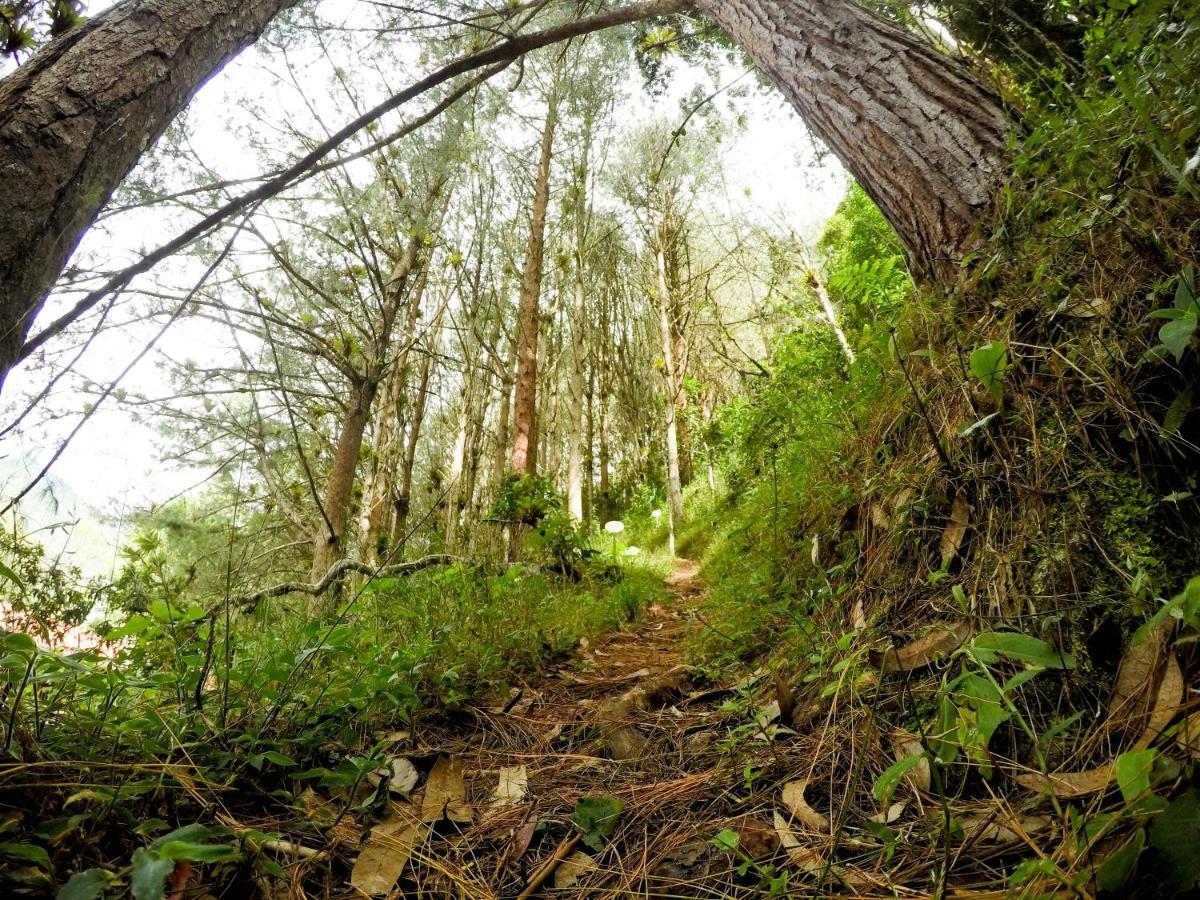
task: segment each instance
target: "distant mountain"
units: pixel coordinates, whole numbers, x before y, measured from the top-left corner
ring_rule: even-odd
[[[79,567],[88,576],[101,576],[111,574],[116,544],[116,527],[102,512],[83,499],[69,483],[50,473],[20,503],[18,511],[22,531],[32,539],[40,541],[50,557],[61,557],[63,563]],[[42,466],[31,457],[0,457],[0,497],[10,497],[25,486]]]

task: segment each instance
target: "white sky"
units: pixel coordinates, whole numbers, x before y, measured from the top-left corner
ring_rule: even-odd
[[[814,146],[801,122],[779,95],[753,91],[735,101],[724,95],[717,105],[727,113],[731,102],[745,118],[746,130],[725,148],[728,207],[744,217],[794,231],[806,238],[814,237],[845,191],[846,175],[832,158],[816,159]],[[205,478],[204,473],[172,466],[162,461],[155,433],[112,403],[90,420],[52,471],[90,504],[113,514],[128,507],[161,501]],[[255,128],[255,105],[263,105],[306,123],[313,112],[294,88],[281,88],[263,72],[280,68],[268,53],[252,49],[238,58],[200,92],[189,113],[193,144],[205,161],[227,178],[254,176],[268,167],[246,144],[247,129]],[[83,253],[106,268],[117,269],[176,233],[180,227],[178,216],[138,214],[119,217],[105,231],[94,231],[85,242]],[[678,65],[665,97],[645,96],[637,73],[631,73],[628,90],[634,99],[621,109],[618,121],[631,126],[664,113],[680,119],[679,103],[697,83],[712,88],[712,82],[698,69]],[[0,457],[46,460],[85,403],[84,396],[56,395],[52,408],[73,415],[43,423],[0,444]],[[108,381],[132,359],[148,335],[144,328],[106,335],[82,362],[80,369],[97,380]],[[225,352],[225,342],[191,323],[182,323],[159,346],[175,358],[215,359]],[[18,396],[44,382],[46,373],[27,370],[14,373],[4,394],[2,422],[11,421]],[[373,9],[359,0],[325,0],[320,9],[327,18],[344,18],[349,25]],[[161,376],[148,358],[124,382],[132,389],[154,393]],[[333,72],[318,53],[309,56],[306,83],[325,86]],[[164,284],[185,285],[192,270],[185,264],[165,264],[156,275]],[[329,125],[340,126],[353,113],[325,100],[316,111]],[[415,67],[390,86],[394,89],[419,77],[423,70]],[[337,61],[352,79],[355,73],[354,59]],[[89,12],[96,13],[111,2],[93,0]],[[739,71],[721,72],[722,82],[738,77]],[[21,486],[8,482],[9,492]]]

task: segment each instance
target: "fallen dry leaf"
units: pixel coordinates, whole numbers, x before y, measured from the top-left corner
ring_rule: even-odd
[[[1200,758],[1200,710],[1187,717],[1181,722],[1176,735],[1176,742],[1181,748],[1194,758]]]
[[[909,757],[922,755],[925,751],[919,738],[907,732],[901,731],[892,736],[892,743],[897,761]],[[922,792],[929,792],[931,785],[931,771],[928,758],[924,758],[902,777],[913,788]]]
[[[943,532],[940,545],[940,553],[944,564],[956,556],[963,542],[970,520],[970,508],[964,492],[959,491],[954,500],[949,522]]]
[[[423,822],[430,823],[444,819],[460,823],[470,823],[473,818],[473,811],[466,799],[465,781],[462,761],[456,758],[443,756],[438,759],[429,775],[422,805],[421,818]]]
[[[1167,636],[1173,623],[1165,622],[1148,634],[1141,643],[1130,645],[1122,658],[1108,703],[1109,718],[1118,718],[1136,722],[1148,711],[1153,684],[1163,661]]]
[[[368,774],[367,779],[372,787],[379,787],[386,779],[390,791],[403,796],[408,796],[416,786],[419,780],[419,774],[416,768],[406,757],[392,757],[387,765],[376,771]]]
[[[559,890],[565,890],[574,886],[585,875],[596,867],[594,859],[589,855],[581,851],[575,851],[561,862],[555,871],[553,880],[555,888]]]
[[[962,645],[971,636],[972,628],[970,622],[957,622],[938,625],[922,637],[902,647],[888,650],[883,653],[880,665],[881,670],[886,673],[908,671],[929,665],[939,657],[952,652]]]
[[[785,850],[792,865],[809,874],[818,874],[827,868],[824,859],[819,852],[803,845],[791,830],[784,818],[777,810],[774,814],[774,828],[780,844]]]
[[[393,816],[373,828],[367,842],[354,863],[351,874],[351,885],[366,895],[388,894],[399,878],[415,847],[423,840],[429,829],[425,823],[414,823],[400,816]]]
[[[808,829],[823,835],[830,834],[832,827],[829,818],[809,805],[805,797],[806,782],[797,780],[786,784],[782,791],[782,801],[796,819]]]
[[[956,818],[962,828],[966,839],[995,843],[1016,843],[1025,841],[1029,836],[1049,829],[1053,822],[1048,816],[1030,816],[1018,815],[1014,817],[1008,817],[997,811],[993,813],[971,814]]]
[[[869,817],[870,821],[875,823],[889,825],[897,821],[907,808],[908,804],[906,801],[900,801],[890,805],[888,810]]]
[[[891,528],[891,521],[885,509],[879,503],[872,503],[870,506],[870,516],[872,524],[876,527],[885,530]]]
[[[1183,698],[1184,688],[1183,674],[1175,655],[1171,653],[1167,661],[1148,723],[1142,736],[1135,745],[1135,749],[1141,749],[1150,745],[1168,726],[1178,710]]]
[[[1014,781],[1032,791],[1051,794],[1060,799],[1069,799],[1083,796],[1105,790],[1115,777],[1115,763],[1110,762],[1095,768],[1076,772],[1060,773],[1045,775],[1038,773],[1025,773],[1014,776]]]
[[[528,793],[528,772],[525,765],[513,767],[502,767],[499,771],[499,780],[493,796],[493,806],[503,807],[519,804],[524,800]]]

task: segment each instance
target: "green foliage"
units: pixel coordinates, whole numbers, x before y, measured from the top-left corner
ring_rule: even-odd
[[[82,623],[97,602],[99,587],[96,583],[86,584],[78,569],[62,566],[56,561],[48,561],[44,547],[38,543],[5,533],[0,536],[0,556],[4,560],[0,574],[6,583],[0,583],[0,595],[8,611],[8,625],[16,630],[25,630],[38,634],[48,642]]]
[[[0,634],[0,680],[9,685],[4,746],[18,759],[92,759],[133,764],[172,757],[181,745],[187,748],[186,784],[226,784],[253,797],[270,791],[290,798],[289,779],[316,779],[329,789],[351,789],[381,765],[380,750],[363,736],[407,722],[426,709],[452,710],[484,693],[500,690],[516,673],[531,671],[590,636],[629,620],[662,589],[659,573],[632,569],[569,580],[515,566],[496,574],[462,564],[374,582],[344,604],[336,622],[307,622],[266,600],[250,617],[231,616],[231,629],[191,592],[186,579],[174,574],[161,540],[146,534],[130,549],[124,573],[103,592],[111,605],[113,657],[87,651],[62,654],[40,649],[28,634]],[[234,861],[241,850],[203,823],[188,825],[142,846],[136,828],[161,791],[178,787],[173,770],[133,779],[123,766],[96,770],[84,790],[48,793],[40,799],[49,816],[60,816],[64,829],[103,834],[110,860],[123,853],[130,866],[119,873],[135,897],[160,897],[164,880],[181,860],[211,866]],[[6,843],[7,849],[50,878],[44,839],[29,820]],[[100,872],[78,873],[71,889],[83,897],[110,879]],[[173,822],[195,822],[209,811],[180,800],[170,806]]]
[[[1170,870],[1170,880],[1175,889],[1181,892],[1190,891],[1200,884],[1200,856],[1195,851],[1200,839],[1200,794],[1193,788],[1175,799],[1164,812],[1156,817],[1150,830],[1150,842],[1166,861]]]
[[[571,817],[571,822],[581,831],[583,842],[592,849],[598,852],[603,849],[605,839],[610,836],[615,829],[624,805],[622,800],[608,796],[601,797],[584,797],[579,800]]]
[[[993,341],[979,347],[970,354],[969,365],[972,376],[979,380],[992,396],[998,406],[1003,402],[1003,383],[1010,367],[1010,362],[1007,347],[1003,342]]]

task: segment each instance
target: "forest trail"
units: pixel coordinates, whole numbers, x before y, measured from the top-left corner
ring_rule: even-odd
[[[649,607],[637,625],[592,644],[582,643],[567,665],[514,689],[505,703],[475,711],[469,727],[401,734],[395,752],[429,772],[411,798],[392,804],[392,813],[373,832],[355,869],[355,884],[374,872],[373,842],[386,879],[399,875],[395,896],[519,897],[544,895],[727,897],[758,883],[734,875],[739,859],[713,845],[712,837],[727,827],[739,832],[741,845],[755,856],[772,856],[780,847],[769,813],[746,814],[754,781],[743,774],[744,759],[721,742],[730,734],[730,711],[720,706],[735,693],[731,688],[692,691],[680,648],[703,592],[694,562],[682,559],[666,582],[670,599]],[[766,739],[757,743],[760,766],[794,768]],[[577,822],[589,814],[596,820],[589,839]],[[619,805],[620,813],[606,822],[604,818]]]

